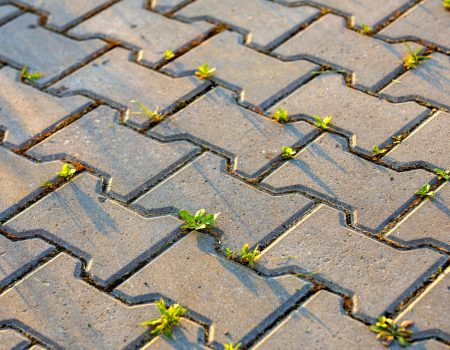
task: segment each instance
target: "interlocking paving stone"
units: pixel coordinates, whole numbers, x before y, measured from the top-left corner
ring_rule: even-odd
[[[155,218],[145,218],[102,196],[99,192],[101,185],[97,178],[89,174],[84,174],[77,178],[33,205],[4,225],[5,229],[11,231],[15,236],[24,237],[39,235],[56,242],[84,258],[88,263],[87,271],[100,283],[106,285],[116,279],[153,254],[164,242],[174,238],[180,222],[176,219],[170,216]],[[49,215],[53,216],[55,220],[48,220]]]
[[[393,104],[345,86],[344,76],[326,73],[320,76],[303,86],[271,108],[271,112],[280,107],[285,108],[291,115],[302,114],[311,116],[315,114],[322,116],[333,115],[332,125],[346,132],[351,138],[352,146],[364,153],[371,153],[374,145],[384,146],[393,142],[392,137],[401,133],[419,122],[431,111],[413,102],[398,104]]]
[[[263,107],[276,97],[300,85],[306,80],[310,78],[310,73],[318,67],[307,61],[284,62],[267,55],[258,52],[243,45],[242,35],[227,31],[216,35],[164,67],[163,70],[176,75],[191,73],[196,70],[198,66],[206,62],[216,70],[212,79],[226,84],[241,91],[240,101]]]
[[[248,0],[244,1],[236,0],[198,0],[181,9],[177,14],[181,17],[185,17],[191,20],[201,18],[209,18],[222,23],[226,23],[249,34],[248,42],[262,48],[269,46],[281,38],[286,37],[292,32],[299,28],[304,23],[310,20],[319,14],[318,10],[312,7],[307,6],[303,6],[292,8],[286,7],[272,2],[261,0]]]
[[[308,58],[354,72],[354,85],[374,90],[379,89],[383,84],[396,76],[403,68],[402,58],[407,51],[403,44],[390,44],[374,38],[360,34],[355,31],[346,28],[346,20],[336,15],[328,14],[317,21],[291,38],[276,49],[274,53],[289,59]],[[415,45],[409,45],[414,49]]]
[[[22,68],[25,64],[31,72],[41,72],[45,74],[35,82],[39,85],[42,85],[55,79],[65,71],[73,66],[79,65],[88,57],[106,48],[106,44],[98,40],[75,41],[46,29],[39,27],[39,17],[30,13],[26,13],[0,27],[0,60],[3,60],[18,68]]]
[[[160,111],[174,107],[177,101],[182,101],[202,91],[209,84],[192,77],[174,79],[130,61],[131,52],[121,48],[116,48],[103,55],[59,82],[52,89],[53,91],[73,94],[79,92],[109,100],[115,106],[122,109],[127,106],[132,99],[138,100],[152,110],[158,107]]]
[[[414,326],[411,330],[418,332],[422,332],[439,333],[445,341],[450,341],[450,324],[448,321],[448,316],[450,313],[450,303],[448,302],[450,295],[450,268],[448,268],[415,300],[412,304],[408,306],[406,310],[398,317],[400,320],[409,319],[414,321]]]
[[[264,251],[261,259],[258,263],[265,272],[289,272],[316,273],[315,277],[329,281],[342,292],[352,295],[354,302],[353,312],[362,317],[375,317],[387,311],[392,312],[402,299],[410,294],[416,289],[436,270],[438,265],[446,261],[445,257],[431,250],[423,249],[412,251],[399,251],[346,227],[344,215],[338,211],[329,207],[321,206],[304,220],[291,229],[273,243]]]
[[[11,214],[21,205],[43,191],[43,189],[39,186],[55,177],[55,172],[61,169],[61,162],[53,162],[42,164],[38,164],[15,154],[0,145],[0,220],[4,219]]]
[[[311,206],[312,202],[297,194],[290,194],[279,196],[273,196],[258,190],[227,174],[225,160],[213,154],[206,153],[152,189],[133,204],[141,210],[149,212],[158,212],[158,210],[170,209],[174,213],[181,209],[186,209],[193,212],[204,207],[208,212],[221,213],[215,226],[222,232],[222,243],[235,249],[239,249],[247,242],[251,245],[255,245],[261,241],[269,239],[273,236],[280,233],[287,227],[288,223],[299,216]]]
[[[450,238],[448,233],[450,232],[450,187],[447,183],[443,188],[436,192],[433,198],[425,200],[420,206],[416,208],[400,222],[398,226],[391,230],[388,236],[391,239],[399,241],[404,244],[411,245],[416,245],[424,243],[435,243],[444,247],[450,251]]]
[[[109,175],[112,180],[110,187],[112,193],[126,200],[135,195],[136,191],[140,191],[140,186],[147,186],[156,181],[184,161],[198,152],[198,148],[190,143],[183,141],[164,143],[151,139],[126,127],[115,122],[117,112],[109,107],[101,106],[82,117],[30,149],[27,153],[39,159],[52,159],[60,157],[67,157],[79,160],[97,169],[103,174]]]
[[[18,8],[10,5],[6,5],[4,6],[0,6],[0,22],[1,22],[19,13],[20,12]]]
[[[76,259],[62,253],[26,277],[0,296],[0,323],[16,324],[19,322],[21,328],[30,333],[51,348],[104,349],[113,349],[122,348],[130,345],[145,332],[145,328],[137,324],[150,318],[157,317],[158,313],[153,305],[141,305],[130,307],[89,285],[77,276],[81,265]]]
[[[296,159],[287,162],[262,182],[270,188],[278,192],[282,192],[287,189],[299,189],[309,191],[350,208],[355,211],[354,219],[357,225],[364,228],[377,231],[382,228],[407,207],[409,201],[415,197],[414,193],[425,183],[431,180],[433,175],[421,170],[416,170],[404,172],[397,172],[368,161],[348,152],[347,142],[340,136],[329,134],[325,134],[299,152]]]
[[[415,99],[426,102],[438,107],[442,107],[450,110],[450,104],[449,100],[450,90],[450,57],[436,52],[431,55],[431,58],[419,65],[415,68],[408,71],[382,90],[382,94],[391,98],[394,102],[398,102]]]
[[[87,15],[96,9],[108,3],[108,0],[81,0],[76,1],[68,0],[20,0],[21,3],[43,12],[48,15],[48,19],[46,25],[53,28],[62,30],[64,29],[78,19]]]
[[[81,110],[89,105],[89,100],[83,97],[79,96],[60,98],[47,94],[20,82],[19,77],[19,72],[8,67],[0,69],[0,85],[2,89],[0,97],[0,126],[7,130],[6,136],[3,141],[11,145],[16,146],[22,145],[31,138],[47,130],[71,114]]]
[[[184,3],[185,3],[190,0],[150,0],[150,8],[163,13],[173,10]]]
[[[405,140],[397,147],[391,151],[386,159],[396,163],[413,163],[418,161],[425,162],[432,165],[432,169],[439,167],[445,169],[450,169],[450,159],[448,151],[448,141],[450,138],[450,113],[438,112],[434,116],[423,123]]]
[[[47,256],[54,250],[54,247],[39,239],[33,239],[25,241],[12,241],[5,237],[0,235],[0,287],[3,287],[12,281],[20,274],[26,272],[26,270],[38,262],[40,258]]]
[[[395,21],[380,32],[381,35],[394,39],[401,39],[412,40],[418,38],[446,48],[450,51],[450,25],[449,27],[450,16],[449,12],[444,9],[443,5],[443,1],[437,0],[425,0],[415,6],[409,11]]]
[[[175,51],[185,46],[194,39],[199,38],[210,30],[213,26],[209,23],[203,22],[188,24],[168,18],[153,12],[147,11],[142,0],[125,0],[114,5],[85,21],[69,31],[69,34],[78,37],[87,38],[104,37],[129,44],[139,50],[139,60],[149,64],[154,64],[164,59],[164,52],[169,49]]]
[[[339,0],[316,0],[313,2],[320,5],[323,7],[332,9],[340,12],[347,16],[352,16],[352,22],[356,20],[356,23],[360,25],[365,24],[373,27],[383,22],[400,9],[412,3],[412,1],[406,0],[392,0],[384,2],[381,7],[380,4],[370,0],[349,0],[345,1]],[[298,3],[298,0],[283,0],[283,2],[290,3]]]
[[[0,330],[0,340],[3,349],[21,349],[26,347],[29,343],[28,339],[17,332],[11,329],[3,329],[5,330]]]
[[[235,94],[230,91],[219,87],[209,92],[193,103],[176,114],[165,120],[155,127],[152,131],[165,137],[174,138],[185,136],[191,138],[195,141],[215,147],[220,151],[231,155],[235,160],[235,167],[239,173],[251,177],[256,175],[269,166],[271,161],[281,156],[283,146],[300,145],[318,133],[314,127],[304,122],[298,122],[286,124],[278,124],[267,118],[239,106],[236,102]],[[240,140],[239,144],[235,140]]]
[[[214,326],[214,332],[210,333],[208,342],[222,343],[232,341],[236,343],[238,340],[249,341],[253,334],[260,331],[277,317],[291,303],[303,296],[309,290],[309,285],[293,276],[284,276],[272,278],[261,277],[247,268],[225,258],[217,256],[214,249],[214,238],[200,233],[192,232],[131,277],[118,287],[116,293],[129,300],[140,301],[153,296],[158,293],[178,302],[204,317],[206,322]]]

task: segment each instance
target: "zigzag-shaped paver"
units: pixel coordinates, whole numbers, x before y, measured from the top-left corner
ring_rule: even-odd
[[[164,60],[164,52],[167,50],[175,51],[185,46],[190,42],[206,34],[213,26],[205,22],[189,24],[167,18],[161,15],[148,11],[143,7],[144,3],[142,0],[126,0],[115,4],[99,14],[83,22],[68,32],[77,37],[88,38],[103,37],[128,44],[139,51],[138,60],[148,64],[153,65]]]

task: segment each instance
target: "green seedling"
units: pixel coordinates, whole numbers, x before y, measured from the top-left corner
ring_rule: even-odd
[[[381,149],[377,146],[373,146],[372,153],[375,155],[381,155],[386,153],[388,151],[384,148]]]
[[[233,251],[232,252],[231,248],[227,247],[225,251],[225,253],[228,259],[234,259],[235,255]]]
[[[415,194],[421,197],[433,197],[435,193],[433,193],[435,192],[430,190],[430,185],[427,183],[423,185],[419,190],[415,192]]]
[[[325,130],[329,129],[329,128],[328,124],[331,122],[332,118],[332,116],[328,116],[324,117],[324,119],[321,118],[317,115],[313,115],[314,121],[315,119],[314,125],[318,128]]]
[[[164,52],[164,56],[165,60],[169,60],[173,58],[175,55],[171,50],[167,50]]]
[[[137,104],[142,111],[152,120],[156,122],[160,121],[162,118],[158,111],[158,107],[153,111],[152,111],[142,103],[136,100],[132,100],[129,102]]]
[[[228,343],[230,344],[223,344],[225,350],[239,350],[241,346],[241,343],[239,343],[235,345],[234,346],[232,342]]]
[[[396,339],[400,346],[405,347],[409,345],[409,341],[414,333],[407,329],[413,325],[412,321],[407,320],[403,321],[398,327],[392,319],[380,316],[375,324],[370,326],[369,329],[373,332],[377,333],[377,338],[381,341],[383,345],[388,346]]]
[[[156,318],[146,321],[142,322],[138,325],[145,326],[149,326],[154,327],[151,332],[151,334],[158,335],[164,333],[168,338],[172,338],[172,329],[180,323],[180,318],[186,314],[187,310],[178,304],[174,304],[168,307],[168,309],[163,299],[161,298],[156,304],[157,307],[161,314],[160,318]]]
[[[317,75],[331,73],[339,73],[344,74],[347,72],[344,70],[316,70],[318,71],[314,71],[310,74],[314,76]]]
[[[67,179],[72,177],[76,172],[76,168],[73,168],[70,164],[67,163],[63,164],[60,171],[55,173],[62,178]]]
[[[444,180],[449,181],[450,179],[450,170],[445,171],[445,170],[437,168],[434,169],[434,170],[437,176],[438,174],[439,179],[446,179]]]
[[[297,152],[291,148],[284,146],[286,147],[282,147],[283,153],[281,157],[284,159],[292,159],[293,157]]]
[[[216,68],[212,67],[210,67],[208,63],[203,63],[205,64],[200,65],[195,73],[195,75],[201,79],[205,79],[213,75],[213,74],[216,70]]]
[[[373,31],[373,28],[370,26],[364,23],[361,24],[361,29],[359,29],[359,32],[363,34],[367,34]]]
[[[406,43],[405,44],[406,48],[407,46],[407,54],[403,57],[404,67],[409,70],[414,68],[418,65],[422,63],[426,60],[430,58],[432,56],[426,55],[419,55],[421,48],[416,49],[418,50],[413,51],[410,46]]]
[[[394,136],[392,136],[393,142],[394,144],[398,144],[401,143],[402,139],[403,141],[403,136],[401,133],[400,135]]]
[[[253,267],[255,262],[260,258],[261,253],[257,245],[252,252],[249,249],[249,245],[247,242],[242,248],[240,252],[240,260],[241,262],[246,264],[251,267]]]
[[[279,123],[284,123],[288,122],[289,115],[287,111],[283,108],[280,107],[271,115],[273,120],[274,120]]]
[[[448,10],[450,10],[450,0],[443,0],[443,4],[442,2],[444,8]]]
[[[212,214],[206,214],[205,209],[200,209],[194,214],[196,215],[192,215],[186,210],[179,210],[179,216],[186,222],[182,226],[183,229],[202,230],[214,225],[217,218],[220,213]]]
[[[30,82],[35,82],[35,81],[43,76],[43,73],[39,72],[36,72],[32,73],[29,71],[28,70],[27,66],[24,66],[20,74],[20,78]]]

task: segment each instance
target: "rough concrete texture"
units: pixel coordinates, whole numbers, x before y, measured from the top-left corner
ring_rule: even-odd
[[[81,264],[74,258],[62,253],[27,276],[19,283],[0,295],[0,316],[2,320],[11,320],[10,323],[31,334],[46,340],[52,348],[103,349],[113,349],[130,345],[143,335],[146,329],[137,323],[158,316],[157,311],[153,305],[141,305],[131,307],[104,293],[98,292],[95,288],[84,281],[78,276]]]
[[[448,233],[450,230],[450,186],[446,183],[441,190],[436,191],[435,196],[426,200],[401,221],[398,226],[391,230],[388,235],[389,238],[398,241],[403,244],[414,246],[426,243],[431,243],[445,248],[450,251],[450,237]]]
[[[98,40],[76,41],[57,34],[49,30],[39,27],[39,17],[30,13],[26,13],[0,27],[0,59],[20,69],[26,65],[31,72],[40,72],[44,75],[35,82],[40,86],[57,78],[67,70],[79,65],[91,56],[105,48],[106,44]],[[50,56],[48,52],[55,52]],[[14,36],[14,40],[9,39]]]
[[[436,52],[430,55],[431,57],[414,69],[408,71],[381,91],[382,93],[395,102],[418,100],[429,104],[433,106],[441,107],[450,110],[450,104],[449,100],[450,90],[450,57]]]
[[[54,251],[54,248],[40,239],[33,239],[25,241],[12,241],[3,236],[0,236],[0,263],[2,268],[0,271],[0,288],[4,287],[10,283],[20,275],[24,273],[36,264],[42,258],[48,255]]]
[[[5,330],[0,330],[0,341],[4,349],[19,349],[23,348],[29,344],[29,342],[27,338],[23,336],[19,333],[11,329],[3,329]]]
[[[289,34],[299,29],[302,25],[318,15],[319,11],[313,7],[303,6],[293,8],[289,8],[276,3],[262,0],[248,0],[244,1],[236,0],[198,0],[181,9],[177,14],[178,16],[192,20],[205,18],[222,23],[226,23],[247,35],[247,43],[262,48],[266,48],[272,46],[281,40],[287,38]]]
[[[428,334],[438,335],[447,342],[450,341],[450,324],[448,321],[448,316],[450,313],[450,303],[441,301],[448,301],[450,296],[450,268],[446,268],[432,284],[428,286],[426,290],[409,305],[398,317],[399,320],[410,319],[414,320],[414,324],[413,331]]]
[[[0,85],[2,89],[0,97],[0,128],[4,128],[6,131],[3,142],[13,146],[18,147],[24,144],[32,138],[47,131],[67,117],[81,111],[89,105],[90,101],[83,97],[79,96],[60,98],[42,92],[21,82],[19,78],[19,72],[8,67],[0,69]]]
[[[157,134],[169,138],[187,137],[192,140],[212,147],[232,157],[234,161],[233,169],[248,177],[256,176],[269,166],[272,161],[281,157],[283,146],[300,146],[317,134],[317,129],[304,122],[298,122],[286,124],[275,123],[271,120],[242,107],[237,104],[235,94],[228,90],[219,87],[209,92],[181,111],[162,122],[151,131]],[[241,140],[237,144],[236,140]]]
[[[373,27],[386,21],[399,10],[405,8],[409,5],[411,5],[413,1],[409,0],[392,0],[384,2],[381,7],[379,3],[369,0],[348,0],[344,1],[340,0],[317,0],[313,2],[324,8],[328,8],[347,17],[350,17],[351,23],[359,25],[365,24],[369,26]],[[284,0],[282,1],[288,4],[294,4],[298,3],[298,0]]]
[[[59,30],[64,30],[70,25],[96,10],[97,9],[108,4],[110,0],[81,0],[76,1],[68,0],[19,0],[20,3],[40,12],[47,16],[46,26]]]
[[[153,213],[169,211],[175,214],[182,209],[186,209],[193,213],[202,208],[212,213],[220,212],[216,227],[221,233],[221,241],[224,246],[230,246],[234,249],[240,249],[245,242],[254,245],[263,240],[267,240],[280,233],[296,218],[306,211],[313,203],[306,198],[297,194],[290,194],[279,196],[274,196],[258,190],[231,176],[225,171],[226,161],[217,156],[210,153],[206,153],[186,166],[178,172],[156,186],[132,204],[142,211]]]
[[[215,330],[209,334],[208,343],[238,342],[239,340],[248,338],[250,332],[256,333],[261,331],[275,320],[280,311],[285,309],[307,292],[309,288],[308,284],[293,276],[286,276],[271,278],[261,277],[248,269],[225,258],[218,256],[214,249],[214,239],[201,233],[192,232],[147,265],[118,287],[115,293],[130,301],[141,301],[151,298],[155,293],[159,293],[186,306],[191,311],[196,313]],[[216,286],[211,290],[210,285]]]
[[[332,115],[332,126],[350,137],[352,147],[367,154],[371,154],[373,146],[377,145],[381,148],[393,142],[392,137],[410,129],[427,116],[430,110],[415,103],[411,102],[395,104],[374,97],[352,88],[346,87],[344,77],[336,74],[327,73],[319,76],[279,102],[269,110],[273,112],[281,107],[287,110],[292,115],[318,115],[322,117]]]
[[[431,250],[399,251],[364,235],[348,229],[345,224],[345,216],[338,211],[321,205],[303,221],[285,233],[265,250],[259,263],[265,271],[269,270],[273,272],[297,272],[314,275],[336,286],[339,292],[352,295],[353,303],[353,313],[360,317],[372,319],[386,312],[392,312],[398,303],[413,292],[441,265],[446,261],[445,257]],[[387,290],[385,284],[391,286]]]
[[[165,13],[171,11],[184,4],[190,0],[150,0],[149,3],[150,4],[150,8],[158,12]]]
[[[2,22],[13,16],[18,14],[20,12],[18,8],[10,5],[3,5],[5,6],[0,6],[0,22]]]
[[[153,183],[198,152],[198,148],[185,141],[162,143],[145,136],[117,123],[116,111],[108,107],[101,106],[87,114],[65,128],[30,149],[27,154],[40,159],[67,158],[76,159],[98,170],[103,174],[109,176],[111,181],[108,187],[112,193],[123,199],[127,199],[133,196],[143,188]]]
[[[55,172],[60,170],[62,163],[56,161],[48,163],[40,164],[35,163],[0,146],[0,203],[0,220],[4,220],[9,215],[22,205],[44,191],[45,190],[39,186],[55,177]]]
[[[324,63],[340,69],[344,69],[354,73],[353,80],[356,85],[372,90],[377,90],[402,70],[402,58],[407,51],[403,44],[391,44],[360,34],[355,31],[346,28],[346,21],[337,15],[327,14],[317,21],[291,38],[276,49],[274,53],[288,59],[310,58],[318,63]],[[412,49],[417,47],[411,44]],[[370,69],[366,68],[370,63]]]
[[[263,181],[266,186],[279,192],[289,189],[298,189],[302,191],[314,192],[318,196],[340,203],[354,211],[353,221],[360,227],[376,231],[380,230],[402,211],[406,208],[409,202],[415,197],[414,193],[425,183],[430,181],[433,176],[422,170],[415,170],[404,172],[397,172],[360,158],[349,152],[346,142],[343,138],[330,134],[325,134],[302,150],[295,159],[284,164]]]
[[[176,236],[180,222],[171,216],[165,216],[154,218],[145,218],[102,196],[98,192],[101,185],[96,177],[88,174],[84,174],[57,190],[29,208],[4,225],[5,229],[12,232],[16,237],[31,237],[37,235],[57,243],[87,261],[87,272],[92,275],[95,280],[104,285],[116,280],[154,254]],[[48,220],[49,213],[57,219],[53,220]]]
[[[437,0],[425,0],[414,7],[380,32],[381,35],[397,40],[402,39],[417,39],[424,40],[439,46],[443,47],[450,52],[450,28],[449,24],[450,18],[450,13],[443,8],[443,1]]]
[[[445,170],[450,168],[450,159],[448,151],[448,141],[450,138],[450,113],[439,112],[423,123],[405,140],[385,158],[392,162],[401,164],[421,162],[429,164],[431,169],[437,167]]]
[[[211,38],[192,50],[167,65],[164,70],[170,73],[179,75],[192,73],[202,64],[206,62],[216,69],[211,80],[222,82],[226,85],[241,92],[240,101],[254,105],[264,107],[277,97],[299,85],[310,77],[310,73],[318,67],[307,61],[283,62],[272,57],[265,55],[243,45],[243,36],[234,32],[225,31]]]
[[[121,48],[115,48],[54,85],[51,89],[57,93],[74,94],[79,92],[94,97],[105,99],[115,107],[125,109],[129,105],[131,100],[137,100],[153,111],[158,107],[160,112],[175,107],[177,103],[187,99],[191,96],[199,93],[208,85],[192,77],[175,79],[155,71],[146,68],[131,61],[131,52]]]
[[[125,0],[114,5],[97,15],[83,22],[68,32],[69,34],[83,38],[89,38],[102,37],[123,43],[139,51],[138,60],[151,65],[164,60],[164,52],[167,50],[176,51],[185,46],[190,42],[199,39],[209,31],[213,26],[205,22],[201,22],[192,24],[188,24],[148,11],[144,7],[144,1],[140,0]]]

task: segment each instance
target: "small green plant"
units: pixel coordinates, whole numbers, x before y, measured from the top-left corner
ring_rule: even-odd
[[[59,176],[62,178],[63,178],[67,179],[72,177],[76,172],[76,168],[73,168],[70,164],[67,163],[63,164],[60,171],[55,174]]]
[[[433,193],[435,192],[430,190],[430,185],[427,183],[423,185],[419,190],[415,192],[415,194],[421,197],[433,197],[435,193]]]
[[[316,127],[324,130],[329,129],[329,128],[328,124],[331,122],[332,118],[332,116],[328,116],[324,117],[324,119],[321,118],[317,115],[313,115],[314,120],[315,120],[314,124]]]
[[[450,0],[443,0],[443,7],[448,10],[450,10]]]
[[[252,252],[249,249],[249,245],[247,242],[242,248],[240,252],[240,260],[241,262],[246,264],[251,267],[253,267],[255,262],[260,258],[261,253],[257,245]]]
[[[203,63],[205,64],[200,65],[195,73],[195,75],[201,79],[205,79],[213,75],[213,74],[216,70],[216,68],[212,67],[210,67],[208,63]]]
[[[311,72],[311,75],[315,76],[316,75],[331,73],[337,73],[344,74],[347,72],[344,70],[337,70],[332,69],[328,70],[319,70]]]
[[[186,222],[182,226],[183,229],[201,230],[214,225],[217,218],[220,213],[212,214],[206,214],[205,209],[200,209],[194,214],[196,215],[192,215],[186,210],[179,210],[179,216]]]
[[[403,57],[404,67],[409,70],[414,68],[418,65],[422,63],[426,60],[430,58],[430,56],[428,55],[419,55],[419,54],[421,50],[420,46],[417,50],[413,51],[410,46],[406,43],[405,42],[405,46],[407,47],[407,52],[405,56]]]
[[[293,157],[297,152],[291,148],[286,146],[284,146],[283,148],[282,146],[283,153],[281,157],[284,159],[292,159]]]
[[[235,345],[234,346],[232,342],[228,343],[230,344],[223,344],[225,350],[239,350],[241,346],[241,343],[239,343]]]
[[[403,321],[398,327],[392,319],[380,316],[375,324],[370,326],[369,329],[373,332],[377,333],[377,338],[381,341],[383,345],[388,346],[396,339],[400,346],[405,347],[409,345],[409,341],[414,333],[407,329],[413,325],[412,321],[407,320]]]
[[[381,155],[386,153],[388,151],[384,148],[381,149],[377,146],[373,146],[373,147],[372,151],[373,155]]]
[[[361,24],[361,29],[359,29],[359,32],[363,34],[367,34],[372,32],[373,30],[374,29],[370,26],[364,23]]]
[[[288,112],[283,108],[279,107],[273,114],[272,112],[272,119],[279,123],[284,123],[288,122],[289,116]]]
[[[438,174],[439,179],[446,179],[444,180],[449,181],[450,179],[450,170],[445,171],[445,170],[439,168],[435,168],[434,170],[436,174],[437,176]]]
[[[401,143],[404,137],[401,133],[400,135],[392,136],[393,142],[394,144],[398,144]]]
[[[235,255],[233,251],[232,252],[231,248],[227,247],[225,251],[225,253],[228,259],[234,259]]]
[[[164,333],[168,338],[172,338],[172,329],[180,323],[180,318],[186,314],[187,310],[178,304],[174,304],[168,307],[168,309],[163,299],[161,298],[156,304],[157,307],[161,314],[160,318],[156,318],[146,321],[142,322],[138,325],[145,326],[149,326],[154,327],[151,332],[151,334],[158,335]]]
[[[164,52],[164,56],[165,60],[169,60],[173,58],[175,55],[171,50],[167,50]]]
[[[163,117],[159,114],[158,107],[156,107],[154,111],[152,111],[146,106],[142,103],[136,100],[132,100],[129,102],[137,104],[142,111],[152,120],[156,122],[160,121],[162,118]],[[139,114],[139,112],[136,113]]]
[[[43,73],[39,72],[37,72],[31,73],[28,69],[26,65],[22,68],[22,70],[20,74],[20,78],[30,82],[35,82],[35,81],[43,76]]]

